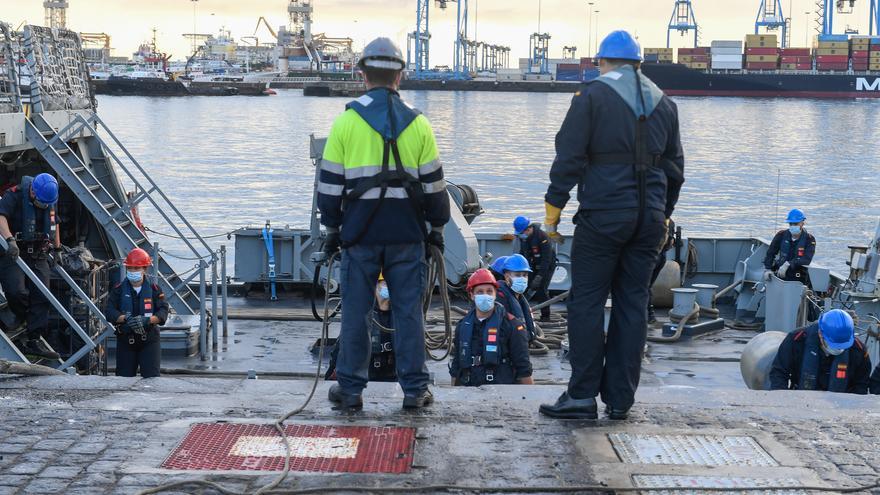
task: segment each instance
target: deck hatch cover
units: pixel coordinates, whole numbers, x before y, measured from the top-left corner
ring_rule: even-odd
[[[610,433],[608,437],[617,454],[624,463],[636,464],[686,465],[719,466],[775,467],[780,465],[751,436],[682,435],[669,435],[626,433]]]
[[[718,493],[702,490],[698,488],[720,488],[729,489],[739,487],[799,486],[798,480],[788,478],[761,478],[739,477],[705,476],[644,475],[632,475],[634,487],[680,487],[684,490],[676,490],[652,492],[652,495],[692,495]],[[772,495],[799,495],[806,494],[806,492],[794,490],[769,490],[765,491],[735,491],[726,493],[749,495],[753,494]]]
[[[409,472],[412,466],[415,430],[411,428],[310,425],[287,425],[286,431],[291,449],[291,470],[303,472],[387,473],[396,474]],[[174,470],[243,471],[279,471],[283,469],[285,449],[280,437],[272,425],[256,424],[200,423],[192,426],[189,432],[165,460],[160,467]]]

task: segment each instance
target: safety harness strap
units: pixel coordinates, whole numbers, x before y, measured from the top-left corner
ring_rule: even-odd
[[[816,390],[818,386],[818,377],[824,352],[821,347],[818,324],[814,324],[806,329],[806,338],[799,384],[797,389],[804,390]],[[828,391],[843,393],[848,389],[849,375],[848,369],[850,352],[848,350],[835,357],[832,361],[829,372]]]

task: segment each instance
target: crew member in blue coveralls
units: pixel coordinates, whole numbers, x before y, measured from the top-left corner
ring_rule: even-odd
[[[861,341],[855,337],[853,321],[849,314],[842,310],[834,309],[823,314],[818,322],[790,333],[780,345],[770,373],[771,390],[816,390],[867,395],[871,370],[870,359]]]
[[[450,218],[449,200],[434,134],[428,121],[421,113],[402,101],[397,91],[405,64],[399,48],[388,38],[378,38],[367,45],[359,62],[368,90],[364,96],[348,104],[346,111],[335,120],[324,149],[317,192],[322,224],[328,233],[322,250],[330,255],[342,248],[341,273],[342,322],[336,384],[329,390],[329,399],[343,410],[362,409],[362,391],[368,384],[371,349],[370,332],[365,318],[371,311],[376,280],[382,270],[390,291],[395,333],[393,343],[398,380],[404,393],[403,408],[420,409],[434,401],[428,386],[429,374],[425,363],[424,328],[421,301],[426,285],[426,243],[443,251],[443,228]]]
[[[673,102],[640,71],[640,45],[626,31],[615,31],[603,40],[598,55],[601,77],[582,86],[573,98],[570,109],[556,138],[556,157],[550,172],[550,185],[545,197],[546,215],[545,227],[551,237],[558,238],[557,226],[572,189],[577,185],[579,205],[571,256],[572,285],[568,301],[568,328],[572,373],[567,389],[554,404],[541,405],[540,412],[556,418],[594,419],[598,416],[596,398],[600,393],[610,419],[627,419],[639,381],[641,361],[647,334],[646,317],[651,273],[666,236],[666,222],[672,215],[684,178],[684,160],[679,134],[678,110]],[[610,292],[613,302],[607,339],[603,330],[605,303]]]
[[[136,247],[127,256],[124,262],[125,279],[111,290],[108,299],[105,315],[108,321],[117,325],[116,376],[135,377],[139,370],[143,378],[159,377],[160,373],[161,349],[159,326],[166,322],[169,308],[163,292],[158,285],[148,279],[147,269],[153,264],[148,252]]]
[[[533,384],[531,364],[529,358],[527,334],[524,324],[509,313],[496,300],[498,283],[487,269],[479,269],[468,279],[467,290],[475,307],[458,324],[455,331],[453,351],[449,365],[453,385],[468,386],[518,384]]]
[[[804,229],[804,225],[806,218],[803,212],[798,209],[794,209],[789,212],[786,220],[789,225],[788,229],[780,230],[773,238],[764,260],[765,271],[764,280],[769,280],[770,276],[775,273],[780,279],[788,281],[799,281],[809,286],[808,267],[815,253],[816,243],[815,237]]]
[[[48,319],[51,306],[48,300],[17,265],[16,260],[20,257],[33,272],[45,287],[49,288],[50,278],[49,253],[52,248],[60,249],[60,237],[56,222],[55,205],[58,199],[59,191],[57,180],[49,174],[41,173],[35,177],[23,176],[20,185],[9,189],[0,200],[0,234],[9,247],[0,256],[0,282],[9,305],[17,320],[27,322],[26,340],[19,346],[22,353],[58,360],[59,354],[43,345],[40,337],[49,337]]]
[[[506,261],[510,256],[502,256],[495,259],[491,264],[488,269],[495,277],[499,281],[504,279],[503,269]]]
[[[393,315],[391,310],[390,293],[384,277],[381,273],[375,291],[375,305],[368,319],[368,325],[370,329],[371,343],[371,354],[369,372],[369,381],[397,382],[396,369],[393,346]],[[336,380],[336,365],[340,344],[338,339],[336,344],[331,352],[328,370],[325,376],[325,380]]]
[[[534,223],[524,216],[517,216],[513,223],[516,236],[520,239],[520,254],[527,259],[531,268],[529,275],[529,290],[533,291],[532,300],[536,303],[540,304],[550,299],[549,288],[556,266],[556,254],[554,245],[550,238],[541,228],[539,223]],[[550,305],[541,308],[541,321],[550,321]]]
[[[528,276],[532,272],[528,262],[521,254],[514,254],[506,259],[502,268],[503,278],[499,281],[498,300],[504,307],[507,312],[515,317],[525,325],[530,343],[536,338],[536,332],[534,322],[529,304],[524,294],[528,287]]]

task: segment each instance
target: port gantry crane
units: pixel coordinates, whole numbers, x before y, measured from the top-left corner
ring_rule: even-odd
[[[671,43],[671,35],[672,31],[677,31],[683,36],[690,31],[694,31],[694,47],[697,48],[699,41],[699,30],[697,22],[695,18],[693,6],[691,0],[676,0],[673,12],[668,26],[667,35],[667,43],[666,47],[670,49]]]
[[[761,0],[755,23],[755,34],[759,34],[759,29],[763,27],[770,31],[781,29],[781,44],[782,48],[787,48],[789,38],[790,18],[785,18],[781,0]]]
[[[829,35],[833,34],[833,28],[834,14],[852,14],[856,0],[816,0],[816,6],[817,22],[816,31],[820,34],[825,35]],[[870,0],[869,11],[869,36],[880,35],[880,0]]]
[[[407,68],[411,72],[410,77],[414,79],[470,79],[472,71],[477,71],[480,60],[493,60],[491,70],[498,69],[497,59],[505,60],[510,48],[478,42],[469,38],[468,25],[469,0],[416,0],[416,30],[407,34]],[[443,72],[430,69],[430,7],[433,2],[442,10],[446,10],[449,3],[456,3],[456,35],[454,45],[453,67],[451,72]],[[478,55],[479,49],[483,49],[483,58]]]

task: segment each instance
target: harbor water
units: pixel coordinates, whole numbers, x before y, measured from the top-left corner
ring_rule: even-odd
[[[807,229],[818,238],[816,261],[845,274],[848,244],[867,244],[880,217],[880,100],[798,100],[723,98],[675,98],[679,108],[687,178],[674,218],[688,236],[750,236],[768,238],[784,224],[780,222],[789,208],[800,207],[808,214]],[[246,225],[260,226],[268,219],[277,227],[308,228],[315,169],[309,159],[309,135],[327,136],[335,116],[345,108],[346,98],[306,98],[297,90],[279,90],[276,97],[194,97],[160,98],[99,96],[99,114],[203,235],[217,235]],[[486,213],[473,224],[477,232],[508,232],[514,215],[526,214],[539,221],[543,219],[543,199],[554,154],[554,138],[568,108],[571,94],[434,92],[404,92],[403,97],[426,114],[433,124],[448,180],[475,187]],[[181,243],[153,235],[169,253],[185,254]],[[572,232],[571,218],[576,206],[574,198],[564,213],[561,231]],[[147,209],[142,213],[146,226],[168,232]],[[233,245],[224,237],[215,237],[209,243]],[[188,268],[192,261],[176,260],[178,268]]]

